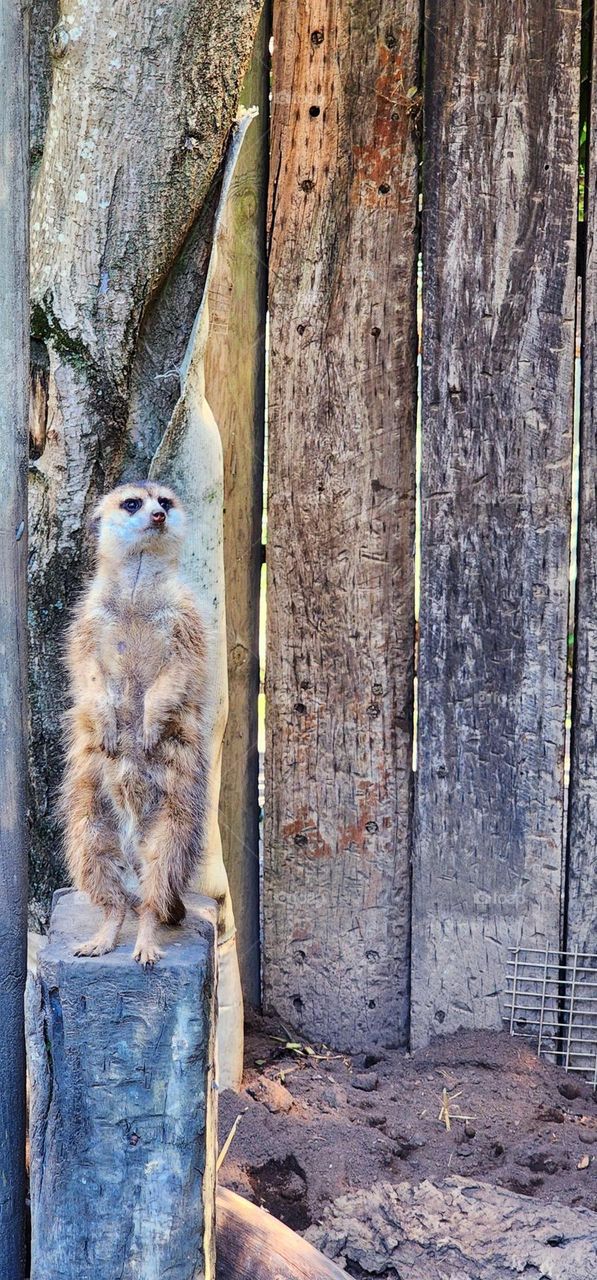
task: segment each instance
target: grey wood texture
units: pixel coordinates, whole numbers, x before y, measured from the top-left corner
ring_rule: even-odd
[[[49,940],[41,947],[37,977],[29,980],[27,991],[27,1030],[31,1096],[30,1124],[32,1223],[32,1280],[164,1280],[213,1280],[215,1263],[215,1144],[213,1075],[215,1035],[215,905],[207,899],[189,896],[186,922],[177,930],[164,930],[165,955],[152,972],[144,972],[132,959],[134,920],[128,922],[119,948],[101,959],[73,957],[72,944],[92,933],[100,915],[83,894],[65,890],[55,895]]]
[[[417,199],[417,89],[420,7],[418,0],[283,4],[274,3],[274,29],[270,214],[270,320],[267,703],[264,978],[266,1003],[306,1035],[350,1050],[403,1042],[407,1033],[413,657]]]
[[[28,329],[28,15],[25,6],[13,0],[0,0],[0,737],[0,1053],[0,1274],[3,1280],[22,1280],[24,1264],[25,1166],[25,1076],[23,1002],[26,971],[27,838],[26,827],[26,691],[27,441],[29,350]]]
[[[597,40],[593,37],[591,116],[589,126],[589,160],[585,177],[585,211],[586,255],[583,285],[581,435],[574,669],[572,720],[566,942],[571,950],[577,945],[581,951],[597,951],[597,541],[597,122]]]
[[[517,1280],[522,1275],[538,1280],[593,1280],[597,1272],[597,1215],[587,1210],[537,1201],[473,1179],[449,1177],[439,1187],[425,1180],[415,1187],[406,1182],[395,1185],[377,1183],[372,1188],[341,1197],[325,1210],[322,1223],[309,1229],[307,1237],[328,1255],[349,1269],[349,1274],[403,1277],[414,1280]]]
[[[224,1187],[217,1189],[217,1280],[342,1280],[346,1273],[293,1231],[266,1211]]]
[[[267,206],[270,12],[266,3],[259,21],[251,63],[239,98],[244,107],[258,106],[260,115],[248,131],[237,164],[223,224],[218,234],[218,259],[209,295],[210,327],[205,364],[206,396],[220,429],[224,459],[224,547],[229,698],[229,715],[224,739],[219,823],[237,930],[237,942],[244,998],[255,1007],[260,1004],[258,747],[259,627],[265,392],[265,333],[267,277],[265,239]]]
[[[457,6],[432,0],[426,10],[426,135],[425,139],[422,544],[419,692],[419,769],[416,783],[412,963],[412,1042],[421,1045],[435,1032],[499,1024],[508,944],[557,944],[560,931],[564,804],[563,781],[574,344],[580,0],[563,7],[534,0],[524,6],[468,0]]]
[[[166,6],[158,0],[124,6],[107,0],[89,5],[63,0],[51,41],[51,71],[36,47],[34,143],[39,161],[33,191],[31,229],[32,334],[37,394],[33,406],[30,488],[30,601],[32,914],[45,926],[52,890],[62,882],[54,799],[61,766],[60,715],[66,695],[61,653],[65,622],[92,562],[89,519],[98,496],[124,476],[146,476],[180,393],[179,371],[202,293],[212,240],[214,205],[221,177],[221,165],[258,23],[260,0],[220,0],[212,5],[185,0]]]

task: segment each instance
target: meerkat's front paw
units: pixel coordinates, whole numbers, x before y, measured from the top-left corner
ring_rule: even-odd
[[[133,953],[133,959],[145,969],[150,969],[163,957],[164,951],[158,947],[155,942],[138,938]]]
[[[101,745],[103,750],[108,756],[112,757],[116,756],[118,748],[118,730],[115,718],[106,723],[103,729]]]
[[[144,721],[143,728],[143,734],[142,739],[143,749],[145,753],[150,753],[155,747],[159,738],[159,726],[150,724]]]

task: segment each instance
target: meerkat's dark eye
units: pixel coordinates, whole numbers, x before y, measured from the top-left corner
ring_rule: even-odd
[[[165,512],[170,511],[173,505],[173,501],[166,497],[159,497],[158,500],[159,504]]]
[[[125,500],[120,504],[121,508],[125,510],[131,515],[137,512],[142,507],[142,500],[139,498],[130,498]]]

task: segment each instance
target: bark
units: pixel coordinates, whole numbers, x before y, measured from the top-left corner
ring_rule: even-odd
[[[2,738],[0,757],[0,1008],[0,1272],[4,1280],[22,1280],[24,1263],[25,1171],[25,1078],[23,1000],[26,966],[27,851],[26,828],[26,599],[27,525],[28,301],[28,157],[27,16],[25,7],[13,0],[1,0],[0,5],[0,570],[0,731]]]
[[[405,1182],[395,1187],[385,1183],[338,1199],[324,1214],[322,1223],[308,1231],[308,1238],[328,1256],[361,1276],[412,1276],[419,1280],[506,1280],[514,1280],[523,1273],[527,1280],[591,1280],[597,1269],[597,1216],[589,1211],[536,1201],[480,1182],[454,1177],[437,1186],[425,1180],[415,1187]]]
[[[462,1026],[500,1026],[507,946],[558,946],[563,853],[565,719],[575,300],[580,3],[546,6],[542,0],[489,7],[479,0],[452,7],[433,0],[427,9],[424,272],[422,520],[418,770],[416,787],[413,886],[412,1043]]]
[[[51,33],[58,21],[59,11],[59,0],[31,0],[30,9],[30,46],[29,50],[30,92],[29,131],[31,165],[34,173],[41,158],[50,102],[52,57],[50,43]]]
[[[34,913],[44,921],[51,889],[62,880],[53,803],[60,766],[60,711],[64,703],[64,678],[59,656],[66,615],[90,563],[85,523],[98,493],[126,475],[146,473],[179,395],[178,371],[205,280],[222,153],[234,114],[259,12],[259,0],[231,0],[213,7],[193,4],[131,6],[106,0],[88,6],[64,0],[51,41],[53,69],[51,98],[42,157],[34,189],[32,219],[32,292],[36,398],[34,402],[34,453],[30,477],[31,549],[30,561],[32,720],[31,779]]]
[[[416,397],[417,95],[420,11],[418,0],[275,4],[271,180],[268,588],[264,995],[285,1020],[324,1042],[353,1050],[405,1041],[408,1019],[409,866],[414,615],[414,457]]]

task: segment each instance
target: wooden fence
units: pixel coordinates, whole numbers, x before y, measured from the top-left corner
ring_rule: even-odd
[[[579,144],[590,97],[592,6],[554,1],[412,0],[274,0],[268,209],[265,213],[268,20],[264,14],[248,95],[260,99],[263,117],[236,193],[238,217],[228,243],[229,291],[219,364],[229,379],[217,405],[228,461],[227,544],[231,705],[222,807],[227,858],[236,899],[246,991],[254,1000],[259,987],[256,713],[263,387],[261,356],[268,285],[269,324],[265,816],[262,897],[264,1002],[307,1036],[346,1048],[424,1041],[434,1032],[499,1024],[508,945],[564,942],[597,948],[593,890],[597,887],[597,708],[596,293],[597,121],[592,107],[585,158]],[[575,340],[582,336],[581,467],[570,787],[565,786],[573,468]],[[416,425],[420,399],[420,646],[415,623]],[[422,391],[417,388],[417,265],[422,255]],[[413,724],[418,724],[418,770],[412,772]],[[412,714],[417,660],[418,710]]]

